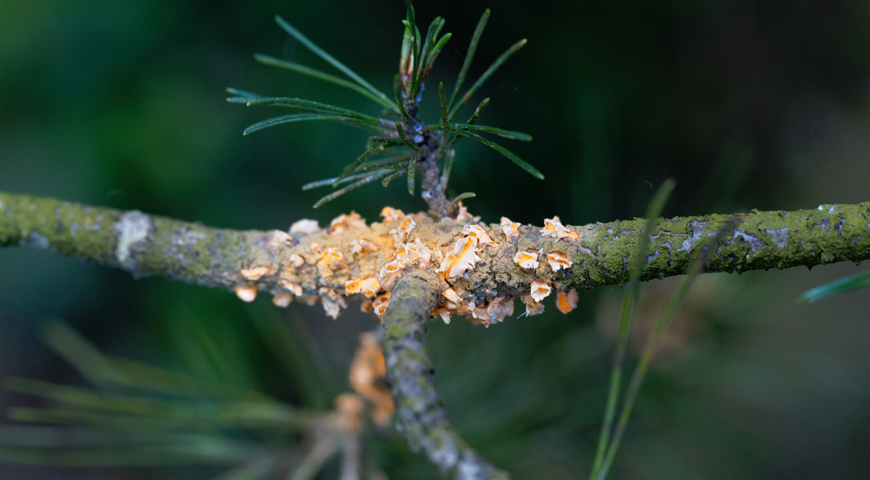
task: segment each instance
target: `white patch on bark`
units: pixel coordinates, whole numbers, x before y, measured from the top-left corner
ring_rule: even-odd
[[[139,211],[131,211],[122,215],[120,220],[114,226],[114,230],[118,236],[118,241],[116,249],[116,257],[121,266],[128,270],[134,270],[135,266],[135,261],[131,256],[131,246],[146,239],[150,230],[152,225],[148,216]]]

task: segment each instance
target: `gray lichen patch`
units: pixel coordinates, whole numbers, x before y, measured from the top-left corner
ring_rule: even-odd
[[[146,215],[139,211],[131,211],[123,214],[118,222],[115,224],[114,229],[118,239],[115,253],[118,263],[125,269],[131,271],[135,270],[136,262],[131,253],[131,247],[140,242],[145,242],[152,227],[151,219]]]

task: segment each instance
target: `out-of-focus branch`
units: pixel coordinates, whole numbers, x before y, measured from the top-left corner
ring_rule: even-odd
[[[426,339],[429,317],[436,305],[442,288],[438,277],[425,270],[412,269],[403,273],[392,290],[391,303],[384,316],[385,333],[384,346],[388,377],[397,409],[398,422],[412,449],[427,458],[439,471],[444,478],[460,480],[492,480],[510,478],[505,472],[499,470],[477,454],[458,434],[447,419],[445,410],[434,386],[434,371],[429,357]]]

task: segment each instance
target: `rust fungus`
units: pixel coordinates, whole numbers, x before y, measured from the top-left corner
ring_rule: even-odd
[[[360,294],[369,298],[374,298],[377,293],[381,288],[378,280],[375,276],[362,279],[352,280],[345,283],[346,295]]]
[[[278,230],[274,230],[271,238],[268,245],[272,247],[283,246],[289,246],[293,244],[293,237],[286,232]]]
[[[506,217],[501,217],[500,224],[501,230],[504,235],[506,240],[511,240],[519,237],[519,233],[518,228],[520,224],[512,221]]]
[[[282,308],[287,308],[293,300],[293,295],[288,293],[284,293],[273,296],[272,303],[276,306]]]
[[[331,221],[330,225],[331,235],[339,235],[350,229],[357,229],[368,228],[365,220],[357,213],[352,210],[350,214],[342,214]]]
[[[463,235],[470,237],[474,237],[480,245],[486,245],[493,248],[497,248],[498,244],[492,240],[492,239],[483,228],[477,225],[466,225],[462,231]]]
[[[391,221],[398,220],[404,217],[404,213],[400,210],[387,206],[385,206],[380,213],[380,216],[386,221]]]
[[[292,224],[289,231],[290,234],[299,234],[303,235],[312,234],[319,232],[320,228],[317,220],[307,219],[302,219]]]
[[[368,241],[364,239],[359,238],[352,241],[350,245],[351,247],[351,252],[354,254],[363,254],[377,252],[379,249],[375,243]]]
[[[450,278],[462,275],[468,270],[472,270],[476,262],[481,258],[476,254],[477,250],[477,239],[473,237],[465,237],[455,242],[453,252],[447,255],[440,265],[436,272],[441,274],[442,278]]]
[[[253,302],[257,295],[257,290],[254,286],[250,285],[245,285],[243,286],[239,286],[234,289],[235,293],[239,299],[247,303]]]
[[[513,258],[514,262],[522,268],[528,270],[533,270],[538,268],[539,264],[538,260],[539,252],[532,250],[527,250],[525,251],[519,251],[515,254]]]
[[[389,304],[391,294],[389,291],[380,295],[374,300],[373,304],[373,308],[375,313],[378,317],[382,319],[385,312]]]
[[[572,264],[571,260],[567,257],[566,253],[561,251],[552,251],[547,254],[547,261],[554,272],[563,269],[567,270]]]
[[[264,265],[258,265],[252,267],[248,269],[244,269],[240,270],[240,274],[248,280],[254,281],[259,279],[265,275],[272,273],[272,268],[268,266]]]
[[[542,235],[560,239],[564,239],[569,238],[575,240],[579,239],[579,235],[565,227],[561,222],[559,216],[555,216],[551,219],[545,219],[545,227],[539,231]]]
[[[283,278],[279,279],[279,283],[282,287],[291,292],[296,296],[300,298],[303,294],[302,286],[298,283],[291,281],[287,279]]]
[[[557,308],[564,314],[566,314],[576,308],[578,300],[578,295],[575,289],[573,289],[566,293],[564,292],[558,292],[556,304]]]
[[[536,302],[540,302],[550,294],[552,290],[552,288],[549,282],[541,280],[535,280],[531,282],[531,289],[530,294]]]
[[[305,262],[304,258],[301,255],[297,254],[292,254],[289,259],[290,263],[294,268],[298,268],[302,266]]]
[[[544,312],[544,308],[543,304],[534,300],[531,295],[527,294],[521,295],[521,300],[525,305],[526,309],[524,315],[527,316],[532,316],[541,314]]]

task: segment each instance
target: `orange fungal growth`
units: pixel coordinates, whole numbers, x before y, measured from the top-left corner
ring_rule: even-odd
[[[550,294],[552,290],[552,288],[549,282],[540,280],[534,280],[531,284],[531,288],[530,295],[536,302],[540,302]]]
[[[320,231],[319,223],[315,220],[309,219],[302,219],[292,224],[289,231],[290,234],[301,234],[303,235],[316,233]]]
[[[443,292],[442,295],[449,301],[457,304],[461,302],[461,300],[459,296],[452,288],[449,288]]]
[[[276,295],[272,298],[272,303],[276,306],[282,308],[287,308],[293,300],[293,295],[288,293],[284,293]]]
[[[301,255],[297,254],[292,254],[289,259],[290,263],[294,268],[298,268],[302,266],[305,262],[304,258]]]
[[[379,249],[377,245],[364,239],[357,238],[351,242],[351,252],[355,254],[361,254],[377,252]]]
[[[467,208],[463,205],[461,201],[458,204],[459,210],[455,220],[458,222],[464,222],[469,221],[476,222],[480,221],[480,216],[473,216],[468,212]]]
[[[397,261],[393,260],[384,265],[379,273],[378,279],[382,288],[387,291],[391,290],[394,283],[404,267]]]
[[[238,298],[244,302],[249,303],[254,301],[257,295],[257,290],[254,286],[248,285],[243,286],[239,286],[234,289],[234,291]]]
[[[497,248],[498,246],[486,232],[484,229],[477,225],[466,225],[462,231],[463,235],[470,237],[473,237],[477,240],[478,244],[485,245],[489,246],[493,248]]]
[[[513,297],[501,296],[493,299],[486,307],[486,312],[489,318],[489,323],[498,323],[503,321],[507,317],[513,314],[514,306]]]
[[[435,273],[443,273],[442,278],[450,278],[462,275],[468,270],[474,269],[475,262],[481,259],[476,253],[477,247],[477,239],[473,237],[469,236],[456,241],[454,245],[454,251],[446,256]]]
[[[365,220],[357,213],[353,211],[349,214],[342,214],[331,221],[330,226],[332,230],[331,235],[337,235],[351,229],[367,228]]]
[[[294,239],[286,232],[278,230],[274,230],[272,237],[269,242],[269,246],[275,247],[278,246],[292,245]]]
[[[568,229],[562,224],[558,216],[555,216],[551,219],[545,219],[545,227],[539,231],[542,235],[562,239],[568,238],[576,240],[579,239],[579,234]]]
[[[350,368],[349,377],[350,384],[356,392],[372,404],[371,415],[375,423],[382,427],[388,426],[394,412],[394,406],[391,391],[385,382],[386,370],[383,352],[376,338],[373,334],[367,332],[360,334],[360,345],[356,351]]]
[[[387,206],[385,206],[380,213],[380,215],[385,221],[398,220],[405,216],[404,215],[403,211]]]
[[[443,307],[438,307],[432,313],[431,317],[439,317],[443,320],[445,324],[449,324],[451,319],[451,312],[449,308]]]
[[[366,297],[371,298],[375,297],[375,296],[380,289],[380,283],[376,277],[369,277],[363,279],[353,280],[346,282],[345,281],[346,295],[361,294]]]
[[[501,217],[500,223],[501,229],[504,235],[506,240],[510,240],[519,237],[519,233],[518,228],[520,224],[512,221],[506,217]]]
[[[374,300],[373,304],[373,308],[375,313],[378,317],[382,318],[389,304],[391,294],[389,291],[380,295]]]
[[[564,292],[558,292],[556,304],[557,308],[564,314],[566,314],[576,308],[578,300],[578,295],[575,289],[573,289],[566,293]]]
[[[525,294],[521,296],[521,300],[525,305],[526,309],[524,315],[527,316],[532,316],[542,314],[544,311],[544,307],[542,303],[535,301],[533,297],[529,294]]]
[[[335,320],[340,315],[340,310],[347,307],[344,297],[333,290],[330,290],[322,287],[319,292],[322,305],[327,315]]]
[[[373,301],[370,299],[364,298],[360,305],[360,311],[364,313],[369,313],[373,312]]]
[[[547,254],[547,261],[554,272],[563,269],[567,270],[568,268],[572,266],[572,262],[568,258],[565,252],[557,251],[552,251]]]
[[[397,228],[389,232],[391,236],[397,244],[402,244],[408,241],[411,231],[416,227],[416,223],[411,216],[405,215],[401,220]]]
[[[267,274],[271,273],[271,267],[264,265],[259,265],[249,268],[251,269],[244,269],[240,270],[241,275],[248,280],[257,280]]]
[[[341,252],[334,248],[331,247],[326,249],[326,250],[322,255],[321,259],[326,261],[331,262],[335,265],[340,265],[343,260],[343,256]]]
[[[538,258],[539,252],[531,250],[527,250],[525,251],[519,251],[514,255],[513,259],[515,263],[524,269],[531,270],[537,269],[539,265]]]
[[[282,287],[291,292],[296,296],[300,298],[303,294],[302,286],[298,283],[289,280],[284,278],[279,279],[279,283]]]

